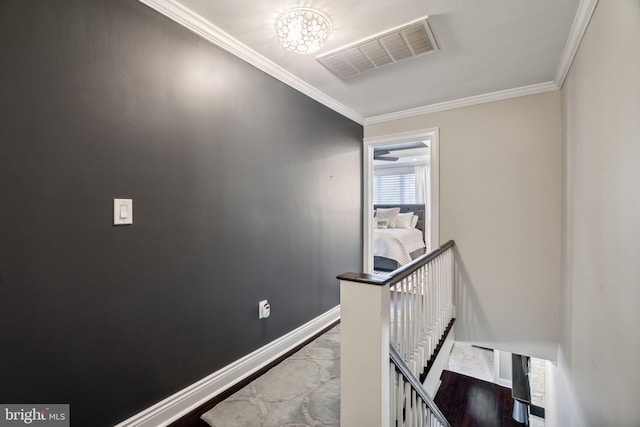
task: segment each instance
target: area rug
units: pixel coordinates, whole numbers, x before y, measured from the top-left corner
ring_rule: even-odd
[[[340,324],[325,333],[245,387],[229,397],[204,414],[200,417],[212,427],[258,426],[269,427],[339,426],[340,410],[340,380],[339,376],[340,360]]]

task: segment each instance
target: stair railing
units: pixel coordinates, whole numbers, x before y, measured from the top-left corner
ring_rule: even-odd
[[[418,426],[441,427],[450,427],[449,423],[417,378],[394,347],[390,344],[390,401],[391,405],[390,414],[390,426]]]
[[[390,418],[399,414],[396,400],[399,377],[392,375],[397,369],[390,369],[390,344],[408,367],[409,372],[415,381],[403,380],[403,389],[416,382],[420,384],[417,378],[435,356],[436,347],[455,315],[455,308],[453,304],[454,261],[453,250],[454,242],[450,241],[388,275],[375,275],[360,273],[347,273],[339,276],[341,301],[341,426],[362,426],[414,425],[396,419],[394,423]],[[392,407],[392,388],[394,398]]]

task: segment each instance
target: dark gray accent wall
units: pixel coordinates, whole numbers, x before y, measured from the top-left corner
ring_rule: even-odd
[[[0,10],[0,403],[70,403],[72,426],[105,426],[117,423],[292,330],[339,304],[338,273],[361,270],[361,149],[362,127],[201,39],[135,0],[74,0],[42,1],[2,0]],[[113,198],[133,198],[134,225],[113,227]],[[257,301],[266,298],[271,301],[272,315],[268,320],[257,320]]]

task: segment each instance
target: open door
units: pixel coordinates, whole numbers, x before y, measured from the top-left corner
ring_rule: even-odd
[[[403,265],[439,244],[439,187],[438,128],[408,133],[388,135],[364,139],[364,228],[364,271],[368,273],[385,273]],[[422,248],[420,245],[417,239],[422,239]]]

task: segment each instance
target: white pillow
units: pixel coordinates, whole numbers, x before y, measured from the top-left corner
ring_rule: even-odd
[[[411,224],[411,228],[416,228],[419,218],[417,215],[415,215],[412,217]]]
[[[399,213],[397,217],[396,223],[396,227],[394,228],[404,228],[408,229],[411,228],[411,222],[414,215],[414,213],[412,212],[408,212],[406,213]]]
[[[394,208],[387,208],[389,209],[378,208],[376,211],[376,219],[388,219],[388,228],[396,228],[396,220],[400,210],[399,206]]]

